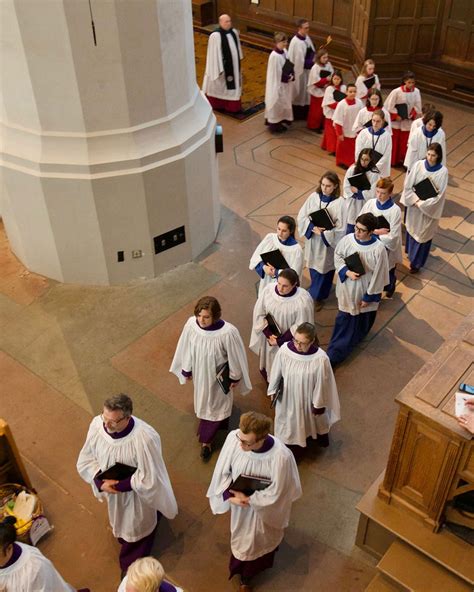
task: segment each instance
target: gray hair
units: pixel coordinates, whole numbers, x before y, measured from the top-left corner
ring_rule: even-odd
[[[119,410],[122,411],[125,417],[130,417],[133,412],[133,403],[131,399],[127,394],[123,393],[119,393],[110,397],[104,401],[104,405],[108,410],[113,411]]]

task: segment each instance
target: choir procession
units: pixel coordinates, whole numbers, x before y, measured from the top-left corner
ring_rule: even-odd
[[[278,564],[278,552],[290,523],[293,503],[311,504],[298,468],[313,448],[323,455],[333,444],[331,428],[350,412],[339,399],[338,370],[360,352],[359,347],[373,329],[377,314],[397,293],[397,266],[407,265],[412,276],[424,269],[445,207],[449,176],[446,163],[447,141],[443,126],[443,113],[422,98],[413,71],[400,72],[400,85],[389,92],[377,74],[375,60],[366,59],[353,83],[350,73],[331,65],[330,38],[320,48],[310,37],[310,22],[300,18],[290,42],[285,32],[276,32],[266,71],[265,104],[265,134],[289,137],[288,131],[302,125],[334,162],[307,195],[298,211],[283,211],[271,221],[271,230],[257,243],[243,245],[235,256],[249,261],[247,274],[255,280],[255,303],[253,309],[240,306],[238,293],[232,304],[214,296],[211,288],[190,306],[173,351],[163,352],[175,385],[175,398],[192,397],[196,430],[188,434],[198,471],[215,463],[208,485],[206,507],[216,516],[229,513],[228,576],[240,592],[274,588],[261,586],[256,576]],[[110,529],[117,542],[117,581],[106,589],[121,592],[194,592],[171,579],[152,551],[161,523],[176,519],[181,483],[174,483],[171,465],[166,466],[163,453],[170,446],[154,427],[134,414],[134,394],[119,392],[104,399],[102,409],[91,421],[77,460],[77,473],[90,489],[90,493],[107,508]],[[245,52],[229,15],[223,14],[218,19],[219,28],[209,35],[203,92],[217,113],[240,113]],[[41,551],[18,540],[14,519],[6,518],[0,524],[0,592],[72,592],[77,589],[67,583]],[[328,344],[322,348],[315,324],[334,294],[338,305]],[[243,323],[225,320],[231,305],[239,308],[239,318],[251,322],[250,340],[246,343]],[[393,168],[404,173],[402,193],[395,193]],[[257,396],[265,402],[265,414],[251,408]],[[471,418],[461,417],[458,423],[474,434]],[[249,359],[258,363],[259,374],[249,369]],[[258,381],[266,396],[251,390]]]

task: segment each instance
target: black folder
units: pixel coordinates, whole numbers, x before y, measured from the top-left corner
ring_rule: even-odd
[[[339,102],[348,96],[343,92],[337,89],[334,89],[333,94],[334,100],[337,102]]]
[[[282,74],[285,76],[289,76],[294,74],[294,64],[288,59],[286,59],[282,69]]]
[[[349,270],[356,273],[360,276],[366,274],[365,269],[361,260],[358,252],[355,252],[345,258],[344,257],[344,261]]]
[[[414,185],[413,189],[419,199],[423,201],[437,196],[439,192],[438,188],[434,184],[429,177],[427,177],[418,183]]]
[[[260,256],[262,260],[265,264],[269,264],[276,269],[286,269],[290,267],[280,250],[276,249],[276,250],[261,254]]]
[[[271,485],[271,480],[267,478],[258,477],[242,474],[231,485],[229,489],[241,492],[250,497],[255,491],[260,491],[265,489]]]
[[[284,386],[284,382],[283,375],[280,379],[276,392],[273,397],[270,407],[274,408],[278,400],[280,400],[283,394]]]
[[[330,214],[325,207],[321,209],[316,211],[309,214],[309,216],[314,226],[328,230],[334,229],[335,224]]]
[[[319,74],[320,79],[326,78],[330,76],[331,76],[332,72],[331,71],[322,69]]]
[[[384,228],[390,230],[390,225],[386,218],[382,215],[378,216],[376,216],[377,224],[377,229],[381,229]]]
[[[408,110],[408,106],[405,102],[401,104],[396,104],[395,107],[397,113],[403,120],[407,120],[409,117]]]
[[[376,81],[375,76],[373,76],[363,81],[364,83],[364,84],[368,90],[373,87]]]
[[[217,370],[216,379],[218,383],[224,394],[229,395],[231,382],[230,377],[230,370],[228,362],[225,363],[218,367]]]
[[[353,186],[362,191],[365,190],[369,190],[371,187],[370,181],[365,173],[360,173],[352,176],[348,178],[350,186]]]
[[[383,156],[383,154],[379,152],[374,149],[372,149],[371,152],[371,157],[376,165]]]
[[[105,470],[98,473],[95,478],[101,480],[105,480],[107,479],[120,481],[126,479],[130,477],[136,472],[137,468],[121,463],[117,463]]]
[[[276,337],[280,337],[282,334],[281,330],[273,316],[269,313],[268,312],[265,316],[268,325],[267,325],[272,334]]]

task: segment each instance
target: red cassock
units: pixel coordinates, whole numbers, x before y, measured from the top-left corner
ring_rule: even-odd
[[[311,96],[307,124],[308,129],[322,129],[325,118],[323,114],[322,105],[323,97],[319,97]]]
[[[410,131],[403,131],[399,129],[392,128],[392,150],[391,165],[394,166],[400,163],[404,162],[406,154],[409,135]]]
[[[336,151],[336,147],[337,139],[332,119],[325,118],[324,125],[324,132],[321,144],[321,149],[329,151],[327,152],[333,153]]]
[[[343,131],[342,127],[336,124],[335,126],[335,132],[337,137],[336,150],[336,165],[342,164],[348,167],[352,165],[355,161],[354,155],[355,153],[355,148],[356,138],[344,137],[343,141],[340,139],[343,135]]]

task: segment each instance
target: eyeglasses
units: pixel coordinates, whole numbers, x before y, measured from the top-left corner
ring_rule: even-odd
[[[359,226],[355,225],[355,231],[362,232],[360,233],[364,233],[368,232],[368,229],[364,228],[362,228]]]
[[[237,438],[243,446],[245,446],[249,448],[253,446],[258,442],[262,439],[256,440],[256,441],[251,443],[244,440],[240,437],[238,433],[236,433],[236,436]]]
[[[298,346],[302,347],[309,346],[311,342],[302,342],[297,340],[293,338],[293,343]]]
[[[124,416],[118,420],[114,421],[107,418],[102,414],[100,416],[104,424],[107,425],[116,426],[120,424],[123,420],[128,418],[128,416]]]

